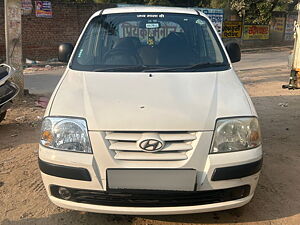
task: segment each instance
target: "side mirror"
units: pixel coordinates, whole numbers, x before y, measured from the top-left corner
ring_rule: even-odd
[[[237,43],[233,42],[232,43],[228,43],[226,46],[227,53],[228,53],[232,63],[239,62],[241,59],[241,52],[240,47]]]
[[[64,43],[59,45],[58,60],[61,62],[65,62],[66,64],[69,60],[74,48],[72,44],[68,43]]]

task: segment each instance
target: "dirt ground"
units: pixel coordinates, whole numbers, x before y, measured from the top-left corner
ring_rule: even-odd
[[[285,67],[270,68],[238,71],[240,77],[251,95],[259,115],[263,134],[264,162],[262,173],[254,199],[247,205],[241,208],[219,212],[189,215],[167,216],[122,216],[85,213],[58,208],[49,201],[43,187],[37,164],[37,154],[40,123],[44,110],[35,106],[36,96],[25,97],[25,101],[18,101],[9,112],[6,119],[0,126],[0,225],[28,225],[87,224],[91,225],[96,224],[105,225],[109,224],[130,225],[212,224],[275,225],[300,225],[300,152],[299,147],[300,141],[299,137],[300,131],[300,90],[289,91],[281,89],[281,85],[287,83],[289,70]]]

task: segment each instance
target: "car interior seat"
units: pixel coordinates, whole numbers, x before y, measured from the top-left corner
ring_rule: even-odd
[[[110,65],[136,65],[141,63],[141,60],[137,53],[138,48],[142,45],[137,37],[126,37],[118,40],[114,45],[112,49],[105,54],[104,59],[105,64]]]
[[[159,64],[164,65],[185,65],[189,64],[189,54],[191,50],[185,37],[184,33],[178,32],[171,32],[168,36],[162,39],[159,44],[159,53],[158,58]]]
[[[157,64],[158,54],[158,48],[153,46],[146,45],[146,46],[141,47],[138,51],[139,54],[142,60],[144,65],[155,65]]]

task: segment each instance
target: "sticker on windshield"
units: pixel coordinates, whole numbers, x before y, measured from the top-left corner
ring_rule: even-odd
[[[147,14],[149,15],[145,14],[139,14],[138,13],[137,18],[163,18],[166,16],[163,14],[158,14],[160,15],[156,14]]]
[[[199,19],[196,21],[197,24],[204,25],[205,23],[203,20]]]
[[[146,26],[147,29],[153,29],[160,28],[160,24],[158,23],[147,23]]]
[[[84,49],[81,49],[78,55],[78,59],[79,58],[82,56],[83,50]]]

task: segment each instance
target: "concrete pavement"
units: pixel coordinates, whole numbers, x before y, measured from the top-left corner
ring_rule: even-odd
[[[280,50],[276,51],[257,52],[253,52],[243,53],[242,56],[242,60],[239,62],[234,64],[234,68],[238,71],[251,70],[255,69],[270,68],[284,66],[288,66],[288,57],[290,53],[290,50]]]
[[[47,71],[36,71],[28,73],[24,75],[25,79],[25,89],[28,89],[30,94],[33,94],[46,96],[50,96],[55,88],[60,79],[63,74],[65,69],[63,68],[58,68],[60,69],[56,69]]]

